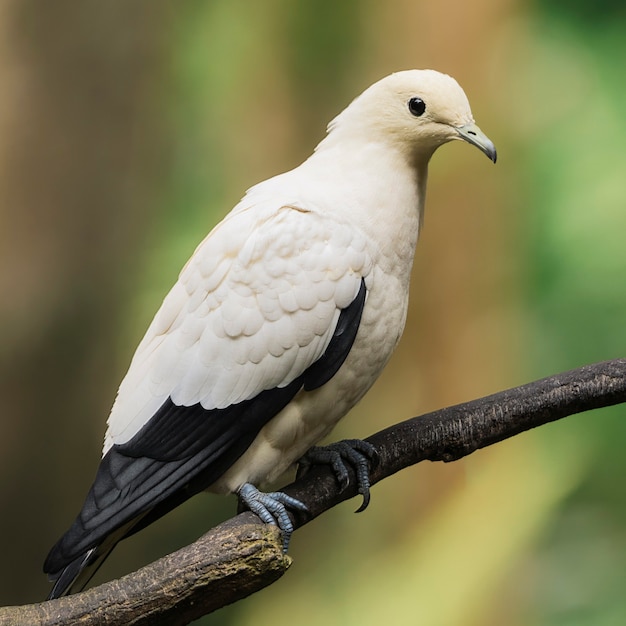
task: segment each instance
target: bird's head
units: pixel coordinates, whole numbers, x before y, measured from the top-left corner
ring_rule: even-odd
[[[329,135],[359,135],[369,140],[389,142],[413,158],[427,161],[438,147],[449,141],[462,139],[477,147],[495,163],[497,154],[494,144],[475,124],[467,97],[457,82],[451,77],[433,70],[407,70],[392,74],[375,83],[359,96],[338,116],[329,125]]]

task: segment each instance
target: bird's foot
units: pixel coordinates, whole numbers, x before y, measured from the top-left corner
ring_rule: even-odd
[[[350,464],[355,471],[358,491],[363,496],[363,502],[356,512],[360,512],[366,509],[370,501],[370,481],[369,472],[378,465],[378,452],[374,446],[365,441],[356,439],[349,439],[330,444],[322,447],[312,447],[299,461],[297,474],[298,478],[304,475],[315,464],[329,464],[342,490],[349,485],[349,476],[346,465]]]
[[[264,523],[278,526],[282,533],[283,541],[283,551],[287,553],[290,540],[294,527],[286,508],[307,512],[307,508],[302,502],[282,492],[275,492],[267,493],[259,491],[252,483],[244,483],[238,491],[240,503],[258,516]]]

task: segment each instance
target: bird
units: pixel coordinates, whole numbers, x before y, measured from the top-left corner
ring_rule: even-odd
[[[264,522],[280,526],[286,552],[293,527],[288,511],[306,510],[304,503],[280,492],[260,491],[297,464],[329,463],[342,487],[347,483],[347,466],[355,468],[364,509],[369,501],[369,472],[376,461],[376,449],[359,439],[317,446],[370,388],[389,360],[402,335],[407,315],[410,275],[423,216],[429,160],[437,148],[450,141],[464,140],[496,163],[496,147],[475,123],[467,96],[454,78],[438,71],[413,69],[394,72],[371,85],[328,124],[326,134],[303,164],[251,187],[240,201],[195,249],[138,346],[113,403],[97,473],[79,515],[46,557],[43,570],[54,584],[49,599],[80,591],[119,541],[141,530],[200,491],[235,495]]]

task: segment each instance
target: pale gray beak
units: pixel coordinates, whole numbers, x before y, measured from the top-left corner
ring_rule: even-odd
[[[456,129],[462,139],[475,146],[481,150],[484,153],[495,163],[497,159],[497,154],[496,149],[493,143],[480,129],[476,124],[472,123],[456,128]]]

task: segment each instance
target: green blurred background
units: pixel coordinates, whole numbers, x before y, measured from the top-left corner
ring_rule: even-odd
[[[326,123],[369,83],[397,69],[431,67],[454,75],[468,93],[478,125],[496,142],[500,158],[496,168],[475,150],[459,143],[440,149],[431,166],[425,226],[416,261],[410,313],[403,342],[380,381],[334,436],[364,436],[404,418],[597,360],[623,356],[626,332],[626,10],[622,1],[506,0],[375,1],[64,1],[4,0],[0,5],[0,382],[3,404],[0,422],[0,605],[40,601],[49,590],[40,563],[76,513],[95,473],[109,407],[134,349],[161,300],[195,246],[251,184],[298,164],[321,138]],[[355,501],[347,502],[296,533],[292,545],[293,567],[283,579],[263,592],[199,622],[206,625],[330,625],[527,626],[621,626],[626,623],[626,422],[621,407],[566,419],[449,465],[421,464],[378,485],[367,513],[354,517]],[[234,498],[199,497],[119,547],[102,570],[98,582],[123,574],[189,542],[235,510]]]

